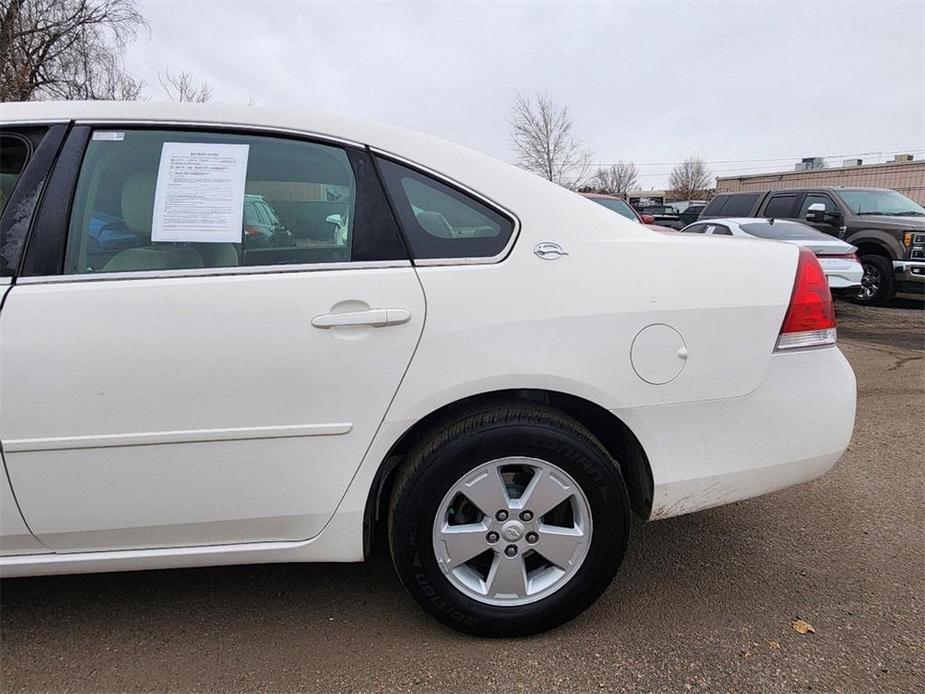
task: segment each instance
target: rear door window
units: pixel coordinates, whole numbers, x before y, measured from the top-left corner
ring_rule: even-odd
[[[514,228],[512,220],[486,204],[432,177],[395,162],[380,157],[378,161],[387,192],[395,208],[414,259],[495,259],[502,254],[512,237]]]
[[[778,194],[771,197],[765,207],[763,216],[771,218],[793,218],[798,197],[796,194]]]
[[[398,259],[406,256],[367,154],[327,144],[267,136],[242,135],[233,133],[154,130],[97,131],[90,141],[80,171],[70,223],[64,267],[65,274],[75,274],[303,264]]]

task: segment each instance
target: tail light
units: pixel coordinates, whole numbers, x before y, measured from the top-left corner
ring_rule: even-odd
[[[836,324],[833,304],[826,277],[818,261],[812,251],[807,248],[800,248],[797,269],[791,299],[778,339],[776,349],[780,350],[831,345],[836,342]]]
[[[243,230],[246,235],[251,236],[260,236],[260,231],[256,227],[249,225],[244,225]]]

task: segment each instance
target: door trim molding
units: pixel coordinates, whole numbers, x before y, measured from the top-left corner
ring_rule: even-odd
[[[354,270],[358,271],[363,270],[412,267],[411,260],[333,262],[304,264],[256,266],[233,266],[213,268],[201,268],[170,270],[142,270],[121,272],[51,275],[19,277],[15,282],[20,285],[70,282],[91,282],[129,280],[145,280],[167,278],[211,277],[224,276],[257,275]]]
[[[3,441],[3,449],[5,453],[99,448],[211,442],[219,441],[342,435],[349,433],[352,429],[352,423],[313,424],[188,430],[80,436],[37,438],[7,439]]]

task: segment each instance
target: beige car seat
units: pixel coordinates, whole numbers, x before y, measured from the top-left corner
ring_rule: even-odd
[[[170,243],[154,243],[150,241],[155,189],[155,176],[142,172],[135,172],[126,179],[121,192],[121,207],[123,220],[128,228],[141,237],[143,245],[121,251],[109,260],[102,269],[106,272],[149,270],[190,269],[208,267],[238,266],[238,255],[232,243],[198,243],[194,247],[177,245]]]

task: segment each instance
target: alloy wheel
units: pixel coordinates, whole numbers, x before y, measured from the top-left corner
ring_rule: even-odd
[[[509,606],[523,605],[545,598],[563,587],[578,571],[588,552],[592,531],[590,505],[576,482],[564,470],[549,462],[533,458],[511,457],[490,461],[469,472],[452,486],[439,505],[433,528],[433,547],[438,564],[452,585],[468,597],[486,604]]]
[[[879,270],[876,266],[865,263],[863,265],[863,276],[861,282],[861,286],[858,290],[856,297],[862,301],[869,301],[876,296],[880,289],[882,278]]]

